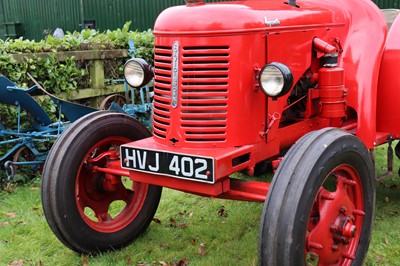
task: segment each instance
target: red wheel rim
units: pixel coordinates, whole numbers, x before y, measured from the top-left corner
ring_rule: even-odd
[[[101,103],[99,107],[99,110],[105,110],[109,109],[113,102],[114,103],[118,105],[118,106],[123,107],[123,105],[127,103],[127,100],[125,96],[118,94],[114,94],[105,98]]]
[[[148,184],[143,184],[139,182],[133,182],[131,187],[127,187],[120,176],[112,176],[107,178],[105,174],[93,170],[94,167],[107,167],[107,158],[102,154],[115,150],[115,154],[119,156],[119,146],[132,140],[122,137],[110,137],[102,140],[95,144],[85,156],[80,165],[75,184],[75,198],[78,210],[85,223],[95,230],[104,233],[113,233],[121,230],[131,223],[136,217],[143,206],[145,201],[148,188]],[[119,158],[114,158],[114,160],[119,160]]]
[[[318,265],[350,265],[355,258],[356,252],[360,238],[364,214],[364,208],[363,191],[360,177],[355,169],[351,165],[342,164],[335,168],[330,173],[325,179],[323,184],[320,188],[314,201],[307,227],[305,254],[309,254],[311,258],[317,260]]]

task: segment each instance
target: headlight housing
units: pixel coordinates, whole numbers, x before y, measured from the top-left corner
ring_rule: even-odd
[[[259,79],[259,83],[263,92],[268,96],[275,98],[280,97],[286,94],[291,88],[293,84],[293,77],[292,73],[289,68],[285,65],[281,63],[274,62],[264,66],[260,72]]]
[[[153,77],[154,76],[152,66],[148,64],[145,60],[138,58],[134,58],[127,61],[124,66],[124,76],[127,83],[132,87],[136,88],[140,88],[146,85]]]

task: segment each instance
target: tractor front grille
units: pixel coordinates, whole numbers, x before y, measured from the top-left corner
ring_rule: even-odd
[[[183,131],[186,142],[222,142],[226,140],[227,111],[228,107],[228,91],[229,77],[230,51],[229,46],[185,46],[180,49],[179,86],[179,102],[178,107],[180,118],[175,121],[180,121],[179,129]],[[172,108],[172,94],[171,90],[172,76],[172,47],[156,47],[155,52],[155,86],[154,90],[155,94],[154,101],[154,135],[165,139],[170,123]]]

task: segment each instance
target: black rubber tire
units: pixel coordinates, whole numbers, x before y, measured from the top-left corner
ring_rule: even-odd
[[[399,158],[400,160],[400,142],[398,142],[395,147],[395,153],[398,159]]]
[[[135,119],[125,114],[106,111],[101,111],[86,115],[78,120],[67,129],[57,140],[50,151],[43,170],[41,192],[43,209],[47,221],[51,229],[63,244],[74,251],[93,254],[99,252],[118,249],[129,244],[147,229],[157,209],[163,188],[149,184],[142,207],[132,222],[119,230],[111,233],[98,231],[88,225],[79,212],[75,198],[75,184],[78,170],[84,157],[94,145],[100,141],[109,137],[120,137],[129,139],[133,141],[151,136],[150,132]]]
[[[259,257],[259,265],[287,265],[292,266],[305,265],[305,240],[307,232],[307,225],[313,204],[319,190],[328,174],[339,165],[351,165],[360,177],[361,182],[365,215],[362,219],[362,226],[360,238],[352,265],[361,265],[365,258],[369,244],[375,208],[375,189],[373,165],[367,149],[358,138],[342,130],[333,128],[327,128],[322,130],[309,133],[296,142],[288,152],[280,164],[271,184],[264,206],[261,217],[258,249]]]

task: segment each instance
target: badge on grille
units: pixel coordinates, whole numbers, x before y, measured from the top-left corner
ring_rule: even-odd
[[[179,49],[180,45],[178,41],[175,41],[173,45],[173,49],[172,68],[172,106],[173,108],[177,108],[178,104],[178,97],[179,87],[178,83],[179,75]]]

